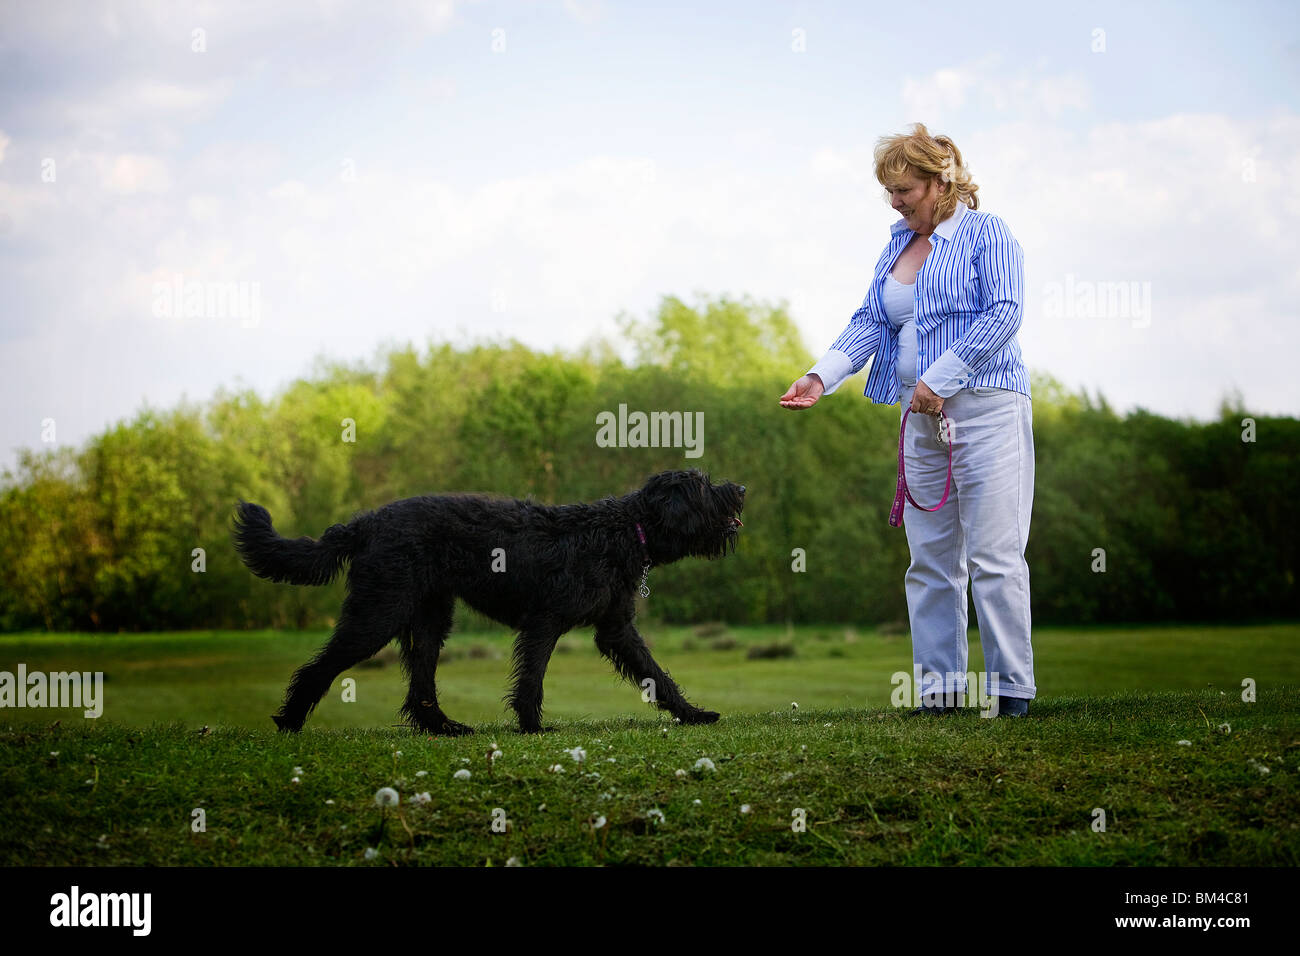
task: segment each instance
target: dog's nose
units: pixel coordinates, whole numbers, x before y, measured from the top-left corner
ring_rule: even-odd
[[[742,484],[739,488],[739,489],[742,495],[746,493],[746,487]]]

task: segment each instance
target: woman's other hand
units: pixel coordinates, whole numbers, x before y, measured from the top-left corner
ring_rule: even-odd
[[[941,411],[944,400],[930,389],[923,381],[918,380],[910,406],[912,411],[935,416]]]
[[[779,402],[783,407],[796,410],[807,408],[815,404],[824,393],[824,385],[820,377],[815,374],[808,374],[795,381],[781,398]]]

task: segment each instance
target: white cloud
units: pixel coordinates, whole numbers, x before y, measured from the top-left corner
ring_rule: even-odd
[[[978,78],[969,69],[942,68],[919,80],[908,77],[903,81],[902,100],[907,113],[928,124],[938,122],[949,113],[959,109],[965,104],[968,90],[976,84]]]
[[[103,171],[101,180],[105,188],[117,193],[129,194],[140,192],[167,192],[171,186],[171,176],[166,162],[157,157],[140,154],[122,154],[114,157],[100,157],[99,162]]]
[[[990,54],[965,65],[941,68],[919,79],[909,76],[904,79],[901,98],[905,114],[913,120],[925,123],[933,133],[941,132],[937,124],[967,119],[966,114],[977,107],[995,114],[1009,114],[1016,117],[1052,121],[1071,110],[1085,110],[1091,107],[1091,92],[1086,80],[1078,74],[1053,74],[1048,71],[1050,65],[1042,61],[1009,74],[1001,69],[1001,56]]]
[[[605,5],[603,0],[563,0],[563,8],[568,15],[578,22],[589,25],[603,19],[606,13]]]

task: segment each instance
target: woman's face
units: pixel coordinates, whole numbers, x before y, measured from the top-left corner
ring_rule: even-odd
[[[938,199],[947,188],[947,184],[941,183],[937,176],[923,179],[910,173],[901,180],[888,188],[893,209],[904,216],[908,227],[919,235],[929,235],[935,226],[934,217],[935,206]]]

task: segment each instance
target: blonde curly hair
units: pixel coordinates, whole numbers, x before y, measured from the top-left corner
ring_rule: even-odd
[[[958,200],[972,209],[979,209],[977,193],[979,188],[973,181],[954,142],[945,135],[931,136],[924,124],[914,123],[912,132],[879,138],[874,153],[876,178],[886,189],[886,197],[891,186],[900,185],[904,178],[915,177],[922,180],[937,177],[941,183],[950,183],[952,187],[940,193],[935,205],[935,224],[942,222],[954,213]]]

